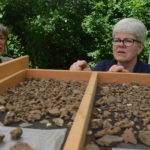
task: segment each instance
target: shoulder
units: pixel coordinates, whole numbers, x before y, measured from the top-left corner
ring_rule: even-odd
[[[134,69],[134,72],[137,73],[150,73],[150,65],[145,63],[141,61],[138,61]]]
[[[5,62],[13,59],[9,57],[2,57],[1,59],[0,57],[0,62]]]
[[[108,71],[111,66],[115,64],[116,64],[116,60],[112,59],[113,60],[103,60],[99,61],[95,67],[91,69],[94,71]]]

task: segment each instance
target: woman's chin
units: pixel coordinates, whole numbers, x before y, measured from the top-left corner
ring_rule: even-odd
[[[127,59],[121,58],[117,58],[115,59],[119,62],[123,62],[122,63],[129,61]]]

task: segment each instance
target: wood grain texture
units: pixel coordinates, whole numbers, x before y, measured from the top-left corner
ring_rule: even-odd
[[[101,83],[116,83],[114,82],[121,83],[126,83],[137,82],[143,84],[150,84],[150,74],[134,73],[119,73],[103,72],[98,72],[98,82]]]
[[[79,108],[73,124],[72,126],[66,142],[64,146],[63,150],[82,150],[85,140],[86,135],[89,122],[93,105],[94,98],[96,90],[97,82],[97,73],[94,73],[93,71],[91,78],[90,78],[88,86],[86,90],[83,98]]]
[[[75,71],[63,70],[59,70],[43,69],[27,69],[27,77],[39,78],[46,79],[51,78],[59,80],[71,80],[84,81],[88,81],[92,73],[91,71]]]
[[[0,94],[1,94],[7,90],[7,89],[15,86],[19,83],[25,79],[26,75],[26,70],[22,70],[20,71],[19,71],[15,73],[0,80]]]
[[[29,57],[27,56],[24,56],[14,59],[11,60],[3,63],[0,63],[0,79],[4,78],[12,74],[24,69],[27,69],[29,64]]]

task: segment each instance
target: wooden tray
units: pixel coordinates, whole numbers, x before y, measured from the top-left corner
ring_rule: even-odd
[[[149,74],[127,73],[114,73],[102,72],[80,71],[56,70],[44,69],[30,69],[28,68],[29,60],[28,56],[25,56],[18,58],[5,63],[0,64],[0,94],[7,90],[9,88],[14,86],[25,79],[27,77],[29,77],[45,79],[51,78],[59,80],[70,80],[85,81],[89,82],[87,87],[76,116],[70,131],[64,144],[63,150],[83,150],[84,145],[87,131],[94,101],[96,89],[98,83],[114,83],[112,82],[124,83],[137,82],[143,84],[150,84],[150,76]],[[128,150],[130,149],[125,149]]]
[[[119,73],[101,72],[93,72],[89,84],[89,89],[87,93],[85,94],[79,109],[78,112],[78,113],[75,119],[69,135],[66,142],[63,150],[83,150],[86,136],[88,126],[91,114],[93,102],[94,100],[95,90],[97,86],[98,83],[125,83],[136,82],[142,84],[150,84],[150,74],[146,74],[130,73]],[[122,148],[120,149],[116,148],[112,148],[112,150],[132,150],[129,148]],[[136,150],[140,150],[141,149],[136,147],[135,146]],[[91,90],[91,94],[90,92]]]
[[[7,91],[8,88],[15,87],[15,86],[26,78],[29,77],[41,79],[46,79],[51,78],[59,80],[69,80],[82,81],[86,81],[88,82],[90,83],[88,86],[85,92],[85,95],[88,95],[88,93],[93,93],[92,89],[89,88],[91,83],[92,84],[96,85],[94,84],[96,83],[92,83],[94,81],[92,80],[94,79],[90,80],[91,76],[92,72],[83,72],[77,71],[59,70],[41,69],[30,69],[28,68],[29,60],[28,56],[24,56],[5,63],[0,64],[0,69],[1,73],[0,78],[0,94],[1,94],[6,91]],[[84,114],[87,114],[87,112],[83,112],[83,117],[85,120]],[[89,102],[91,98],[89,96]],[[84,127],[82,124],[82,128]],[[91,82],[88,80],[93,81]]]

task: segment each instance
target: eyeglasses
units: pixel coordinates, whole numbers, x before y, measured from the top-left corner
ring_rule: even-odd
[[[113,42],[112,40],[113,45],[118,46],[119,46],[121,42],[122,42],[124,46],[129,47],[133,45],[135,41],[136,42],[140,43],[142,42],[135,39],[130,38],[126,38],[122,40],[118,38],[113,38]]]

